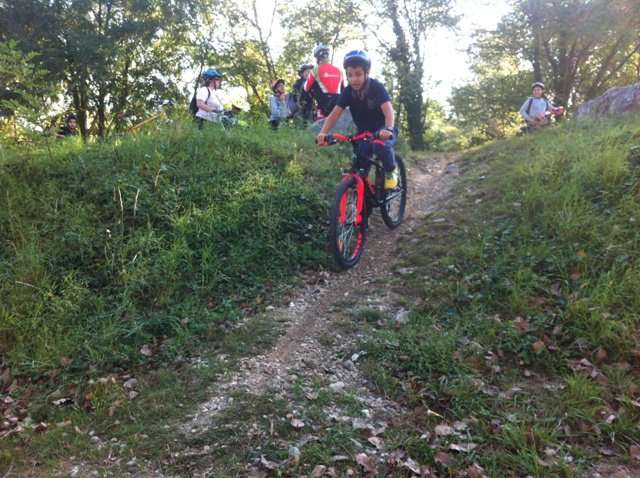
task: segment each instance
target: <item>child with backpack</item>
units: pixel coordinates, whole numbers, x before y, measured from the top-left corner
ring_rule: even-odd
[[[205,121],[219,121],[224,111],[223,106],[219,100],[216,92],[220,88],[222,77],[215,69],[209,69],[202,74],[204,86],[198,89],[190,107],[192,112],[197,109],[194,115],[200,129]]]
[[[344,58],[343,64],[348,82],[348,86],[343,90],[330,114],[326,118],[316,139],[318,145],[323,145],[327,134],[335,124],[345,109],[349,107],[358,134],[367,131],[377,134],[378,139],[371,143],[363,142],[358,145],[358,157],[369,158],[374,155],[382,162],[385,173],[384,189],[394,189],[398,183],[398,173],[393,146],[396,142],[398,137],[398,129],[395,123],[395,115],[388,92],[381,82],[369,77],[371,66],[371,59],[365,51],[355,50],[348,53]]]
[[[531,131],[533,128],[550,124],[550,117],[553,115],[561,115],[565,110],[561,107],[555,107],[543,96],[545,88],[543,83],[539,82],[534,82],[531,87],[532,89],[532,96],[525,101],[519,111],[520,115],[524,118],[527,124],[522,128],[523,132]]]
[[[341,70],[329,62],[330,50],[329,46],[322,44],[316,47],[313,53],[318,65],[312,69],[304,84],[304,91],[310,95],[315,101],[317,105],[316,111],[318,120],[321,120],[331,113],[343,88],[343,79]]]

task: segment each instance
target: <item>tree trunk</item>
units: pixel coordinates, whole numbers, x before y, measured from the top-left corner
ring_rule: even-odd
[[[533,41],[531,59],[533,70],[534,82],[542,82],[543,80],[540,63],[541,63],[541,25],[542,21],[540,11],[540,5],[539,0],[533,0],[530,5],[531,5],[530,18],[533,35]]]
[[[409,137],[409,144],[412,149],[426,149],[426,144],[424,138],[423,93],[422,88],[422,66],[419,58],[412,58],[409,45],[404,31],[398,20],[398,12],[395,2],[389,2],[390,15],[396,39],[396,45],[390,52],[390,57],[397,69],[399,86],[399,100],[405,112]]]

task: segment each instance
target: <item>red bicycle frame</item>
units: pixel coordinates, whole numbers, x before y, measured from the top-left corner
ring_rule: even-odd
[[[375,196],[375,190],[367,177],[362,175],[354,170],[344,173],[342,181],[347,181],[354,177],[357,183],[357,206],[355,222],[359,226],[362,222],[365,205],[365,188],[369,191],[372,196]],[[372,143],[384,146],[384,142],[369,132],[365,132],[351,137],[339,134],[334,134],[330,136],[330,140],[324,142],[327,144],[335,144],[336,141],[347,142],[354,144],[364,140],[371,140],[373,137]],[[340,222],[343,223],[346,221],[346,196],[341,199],[340,216]]]

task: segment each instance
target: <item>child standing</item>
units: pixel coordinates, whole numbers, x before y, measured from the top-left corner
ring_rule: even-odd
[[[556,108],[543,96],[545,88],[543,83],[535,81],[532,85],[532,96],[526,99],[519,111],[520,114],[528,124],[522,129],[528,131],[535,127],[548,125],[550,122],[550,115],[546,114],[557,115],[561,114],[565,111],[562,107]]]
[[[285,92],[285,79],[278,79],[272,83],[271,87],[273,94],[270,100],[271,114],[269,123],[273,129],[277,129],[280,123],[290,117],[291,113],[287,103],[287,96]]]

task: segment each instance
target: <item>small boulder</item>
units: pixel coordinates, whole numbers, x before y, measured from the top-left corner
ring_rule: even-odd
[[[624,116],[632,114],[640,113],[640,83],[621,87],[615,87],[608,90],[601,96],[592,100],[583,103],[578,106],[574,112],[573,117],[577,119],[594,118],[610,116],[613,117]]]

